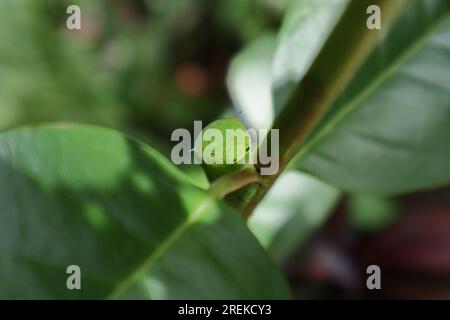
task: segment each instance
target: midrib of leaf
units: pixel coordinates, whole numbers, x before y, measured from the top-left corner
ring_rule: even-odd
[[[111,293],[107,297],[107,299],[118,299],[129,289],[144,276],[152,265],[183,235],[186,230],[199,220],[201,216],[205,213],[205,209],[210,205],[213,204],[216,199],[213,195],[208,194],[198,205],[194,212],[189,215],[187,219],[176,228],[173,231],[144,261],[127,277],[121,281]]]
[[[173,231],[135,270],[127,277],[121,281],[107,297],[107,299],[118,299],[129,289],[143,277],[151,267],[184,233],[187,230],[201,218],[207,208],[219,199],[223,198],[227,194],[257,180],[258,178],[254,171],[247,167],[229,176],[225,176],[215,182],[207,191],[203,200],[198,205],[196,209],[189,215],[187,219],[176,228]],[[240,285],[239,281],[235,280],[238,285]],[[245,288],[241,286],[244,290]]]
[[[309,152],[315,146],[329,134],[330,134],[337,125],[349,114],[356,109],[361,102],[369,96],[387,80],[391,75],[395,73],[399,65],[400,65],[411,57],[424,46],[429,37],[438,29],[445,24],[450,21],[448,14],[436,20],[435,24],[430,27],[430,29],[417,39],[417,41],[410,46],[396,59],[392,62],[390,66],[386,68],[368,84],[369,85],[346,104],[346,105],[342,107],[340,111],[333,115],[324,127],[318,131],[316,135],[306,142],[304,146],[299,152],[296,157],[296,162],[297,162],[304,158]]]

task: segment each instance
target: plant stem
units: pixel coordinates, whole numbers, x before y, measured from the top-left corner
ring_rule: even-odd
[[[242,216],[247,219],[255,207],[259,203],[292,158],[299,151],[312,129],[319,121],[322,116],[346,87],[377,44],[405,3],[405,0],[352,0],[342,17],[313,64],[302,81],[298,84],[286,105],[274,122],[273,129],[279,129],[279,169],[276,175],[261,176],[261,185],[242,210]],[[378,5],[382,13],[382,30],[370,30],[366,27],[367,9],[369,5]],[[265,139],[270,142],[271,138],[270,133]],[[256,167],[258,171],[261,166],[259,163]]]
[[[248,165],[241,170],[232,174],[221,177],[214,181],[208,190],[211,195],[217,198],[223,198],[227,195],[238,190],[239,190],[248,185],[258,181],[260,178],[255,169],[252,165]]]

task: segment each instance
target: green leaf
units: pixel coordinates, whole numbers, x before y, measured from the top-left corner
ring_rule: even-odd
[[[227,86],[236,109],[241,112],[246,125],[250,128],[265,129],[270,127],[273,119],[273,104],[271,91],[272,87],[272,69],[271,65],[276,45],[276,40],[274,35],[270,34],[265,34],[255,40],[242,50],[232,61],[227,76]]]
[[[274,92],[275,108],[279,111],[283,106],[297,83],[305,74],[318,54],[339,19],[342,15],[349,1],[347,0],[295,0],[290,2],[282,27],[278,36],[278,43],[272,64],[272,85]]]
[[[0,4],[0,78],[0,130],[8,129],[15,126],[42,121],[56,121],[67,120],[79,122],[99,123],[110,126],[124,126],[123,118],[129,114],[129,109],[122,108],[123,102],[118,100],[118,72],[114,73],[99,65],[102,60],[85,41],[77,41],[76,37],[69,36],[69,32],[65,32],[66,7],[70,4],[59,1],[3,0]],[[80,5],[87,25],[94,5],[92,1],[78,0],[74,3]],[[19,36],[22,41],[16,41]]]
[[[448,121],[450,117],[450,16],[448,2],[439,0],[409,0],[392,30],[378,47],[321,123],[314,131],[295,160],[298,168],[347,190],[386,194],[394,194],[447,185],[450,181],[450,150],[449,146],[450,128]]]
[[[296,0],[290,2],[280,33],[276,36],[269,34],[265,34],[257,38],[243,49],[233,60],[230,66],[227,77],[227,83],[235,108],[241,111],[248,127],[257,128],[269,128],[275,115],[280,109],[293,89],[294,85],[300,80],[318,53],[346,6],[348,0]]]
[[[299,71],[295,69],[293,78],[305,74],[296,86],[294,91],[286,93],[285,104],[273,123],[273,128],[279,129],[279,143],[280,167],[283,171],[306,141],[311,131],[338,96],[347,86],[378,43],[383,32],[369,30],[366,26],[366,16],[362,13],[366,11],[369,6],[375,4],[382,7],[384,26],[387,31],[406,2],[402,0],[393,1],[373,0],[363,0],[359,1],[344,1],[328,2],[334,5],[332,9],[339,19],[330,12],[326,15],[326,27],[320,31],[324,37],[321,41],[309,41],[315,45],[312,49],[299,47],[290,57],[301,56],[300,49],[308,52],[302,62],[310,64]],[[278,176],[267,176],[262,179],[261,187],[247,202],[243,207],[243,214],[247,215],[263,197]],[[272,135],[271,130],[266,138],[269,142]],[[301,15],[305,21],[312,22]],[[290,70],[289,66],[283,70]],[[297,39],[302,37],[297,35]]]
[[[291,171],[285,173],[277,180],[261,203],[256,208],[249,220],[249,226],[263,246],[267,248],[274,258],[281,263],[289,257],[296,249],[300,247],[325,220],[336,204],[340,194],[338,190],[314,178],[299,172]]]
[[[56,298],[61,299],[84,298],[140,298],[159,299],[170,298],[273,299],[290,297],[282,276],[236,213],[205,191],[197,187],[167,160],[150,148],[129,140],[114,131],[89,127],[75,126],[71,127],[42,127],[18,130],[0,135],[0,255],[2,259],[0,271],[0,298]],[[80,265],[82,290],[68,290],[66,286],[66,268],[70,265]]]

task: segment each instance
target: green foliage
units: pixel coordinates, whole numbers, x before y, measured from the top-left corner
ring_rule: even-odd
[[[312,235],[315,230],[321,226],[331,212],[337,201],[340,193],[337,189],[300,172],[290,171],[283,174],[276,182],[272,188],[255,210],[249,220],[249,226],[263,246],[267,249],[274,258],[281,263],[287,259]]]
[[[362,231],[374,232],[385,227],[394,221],[398,217],[400,209],[395,200],[373,196],[363,195],[353,195],[348,200],[348,204],[351,223],[358,229]]]
[[[0,137],[0,181],[4,181],[0,195],[0,222],[1,230],[0,253],[2,258],[0,298],[121,298],[128,297],[157,299],[168,298],[195,298],[270,299],[285,298],[289,296],[283,279],[236,213],[208,193],[196,187],[167,160],[150,148],[129,140],[114,131],[77,126],[68,128],[46,127],[13,131]],[[83,290],[66,290],[66,267],[73,264],[81,266]]]
[[[99,123],[118,127],[124,115],[114,94],[114,82],[110,77],[111,73],[98,67],[89,44],[85,42],[77,42],[75,37],[62,36],[65,22],[63,13],[59,18],[60,26],[54,25],[53,16],[47,10],[51,2],[22,0],[6,0],[0,2],[0,85],[2,89],[0,95],[0,130],[21,124],[40,121],[63,121],[67,120]],[[66,13],[63,5],[60,12]]]
[[[271,93],[272,85],[272,70],[271,63],[273,59],[276,42],[275,36],[271,34],[264,34],[253,41],[236,56],[231,63],[227,76],[227,83],[230,94],[236,109],[242,112],[242,116],[245,120],[248,127],[260,129],[266,129],[270,128],[274,116],[273,107],[273,101]]]
[[[283,24],[278,35],[278,43],[272,63],[272,88],[273,92],[274,106],[278,112],[280,111],[297,84],[302,78],[310,67],[329,36],[342,15],[349,1],[347,0],[319,0],[313,1],[301,0],[299,1],[292,1],[284,19]]]
[[[448,2],[440,0],[410,0],[406,5],[391,31],[380,42],[344,92],[337,96],[335,102],[319,124],[312,132],[291,165],[348,191],[387,194],[403,193],[445,185],[450,182],[450,171],[445,169],[450,161],[448,143],[450,131],[447,121],[450,117],[450,56],[447,44],[450,40],[450,11]],[[258,113],[277,113],[266,109],[283,110],[288,98],[296,94],[295,88],[317,56],[348,2],[343,0],[322,0],[318,1],[296,1],[290,8],[278,37],[278,45],[272,60],[266,58],[259,67],[266,70],[272,69],[271,83],[260,84],[258,89],[253,88],[254,98],[238,95],[243,90],[231,82],[229,88],[233,96],[241,97],[237,103],[239,107],[250,112],[257,107],[252,101],[267,100],[275,102],[260,104],[265,108]],[[243,66],[231,70],[230,78],[237,74],[242,78],[251,76],[252,71]],[[242,61],[247,56],[247,65],[252,63],[252,52],[250,48],[240,55]],[[328,56],[338,55],[338,52],[328,52]],[[250,119],[249,124],[258,121]]]
[[[58,121],[82,122],[109,126],[139,135],[150,141],[166,144],[166,137],[175,128],[191,126],[194,120],[213,121],[228,104],[223,95],[221,74],[226,67],[226,60],[239,45],[274,27],[281,16],[284,6],[273,5],[271,0],[250,0],[240,1],[218,0],[213,3],[208,0],[184,0],[170,1],[164,0],[115,2],[106,0],[91,1],[87,0],[5,0],[0,3],[0,131],[31,123]],[[68,31],[65,27],[66,9],[71,3],[82,7],[82,29],[78,31]],[[252,31],[239,25],[242,20],[254,26]]]
[[[383,40],[335,104],[301,150],[296,160],[298,168],[317,176],[337,186],[350,191],[389,194],[402,193],[445,185],[450,182],[450,172],[448,164],[450,160],[450,149],[448,143],[450,136],[450,128],[447,121],[450,117],[450,50],[447,44],[450,42],[450,10],[447,2],[438,0],[430,1],[414,0],[408,2],[392,30]]]
[[[377,230],[392,221],[398,211],[395,203],[382,197],[368,196],[360,193],[396,194],[445,185],[450,182],[450,125],[450,7],[447,0],[408,0],[393,26],[382,31],[367,31],[359,13],[369,0],[292,0],[278,35],[272,34],[286,2],[267,0],[217,0],[188,0],[169,2],[165,0],[117,2],[80,0],[69,3],[83,4],[84,30],[70,34],[64,28],[65,1],[3,0],[0,5],[0,130],[30,123],[46,121],[79,121],[105,125],[136,133],[147,140],[165,141],[151,148],[108,129],[74,125],[37,126],[0,134],[0,284],[0,298],[98,298],[183,299],[209,298],[232,299],[289,299],[287,284],[260,242],[278,262],[284,261],[317,230],[330,213],[343,190],[359,193],[348,200],[353,224],[362,230]],[[282,161],[298,152],[289,165],[292,170],[280,174],[279,180],[239,181],[242,165],[205,166],[205,172],[214,183],[209,184],[195,168],[187,176],[154,149],[168,150],[168,133],[176,127],[191,127],[193,120],[215,120],[227,104],[222,87],[223,70],[237,46],[245,47],[230,64],[227,83],[234,105],[244,116],[247,127],[268,128],[275,122],[281,134],[299,141],[281,141]],[[66,290],[66,267],[73,264],[81,266],[83,290]],[[259,243],[236,211],[225,201],[245,203],[257,208],[248,223]],[[244,129],[244,125],[236,118],[213,121],[206,129]],[[222,189],[237,187],[252,187],[225,197]],[[257,193],[273,187],[261,204]],[[209,146],[209,142],[198,140],[195,149]],[[386,6],[387,16],[395,17],[393,6]],[[223,158],[235,150],[224,149]]]

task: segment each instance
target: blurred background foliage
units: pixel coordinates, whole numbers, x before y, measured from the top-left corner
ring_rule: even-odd
[[[234,65],[244,69],[272,57],[271,44],[281,24],[289,0],[82,0],[1,0],[0,5],[0,132],[19,126],[47,122],[81,122],[112,127],[145,141],[168,156],[170,148],[170,134],[174,129],[182,127],[193,130],[193,120],[201,120],[206,124],[230,111],[234,98],[227,93],[226,82],[236,80],[227,76],[231,60],[244,47],[251,47],[253,60],[235,60]],[[342,194],[339,190],[298,172],[288,172],[280,179],[257,209],[248,225],[261,242],[284,268],[296,297],[321,298],[374,297],[364,289],[365,266],[372,262],[387,268],[384,297],[450,297],[450,235],[445,227],[450,227],[449,188],[395,198],[384,198],[361,195]],[[71,3],[82,6],[82,30],[69,32],[66,27],[66,9]],[[192,176],[206,183],[200,168],[190,168]],[[267,69],[245,82],[264,81]],[[259,127],[267,126],[267,115],[263,115]],[[263,97],[260,103],[268,103]]]
[[[193,120],[212,121],[229,106],[224,80],[228,62],[237,50],[266,30],[275,30],[279,25],[286,2],[278,0],[221,0],[217,1],[199,0],[150,0],[117,1],[113,0],[92,1],[30,0],[6,0],[0,2],[0,130],[25,124],[49,121],[75,121],[105,125],[130,132],[145,140],[157,140],[162,148],[173,129],[183,127],[191,129]],[[66,30],[66,7],[71,4],[78,4],[82,9],[82,30]]]

